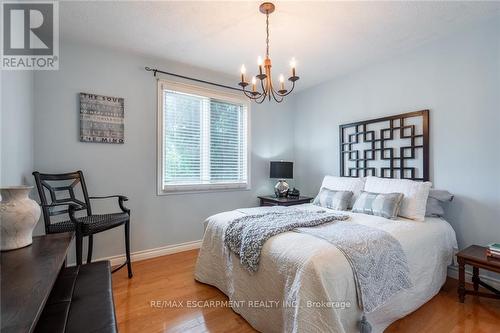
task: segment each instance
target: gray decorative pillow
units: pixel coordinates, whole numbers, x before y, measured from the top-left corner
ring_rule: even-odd
[[[452,201],[454,196],[449,192],[445,190],[430,189],[430,190],[426,205],[426,212],[425,216],[431,217],[435,216],[440,217],[444,216],[444,210],[443,203]]]
[[[428,217],[440,217],[444,216],[444,209],[440,201],[432,197],[428,197],[426,205],[426,211],[425,216]]]
[[[330,190],[326,188],[322,188],[319,193],[314,200],[313,204],[323,207],[335,210],[347,210],[351,201],[352,195],[353,197],[353,192],[349,191],[340,191]]]
[[[401,193],[375,193],[362,191],[354,204],[352,211],[358,213],[363,213],[365,214],[379,216],[390,219],[396,219],[399,212],[402,200],[404,195]]]
[[[454,197],[455,196],[446,190],[430,189],[429,193],[429,197],[431,197],[441,202],[451,202],[453,199]]]

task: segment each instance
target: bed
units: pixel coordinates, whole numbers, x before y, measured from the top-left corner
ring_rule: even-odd
[[[356,303],[356,292],[351,269],[345,257],[338,249],[327,242],[310,235],[293,232],[284,233],[271,238],[265,243],[261,256],[260,269],[252,275],[240,265],[238,258],[227,250],[223,242],[224,229],[231,220],[244,214],[237,210],[215,215],[207,219],[207,228],[196,266],[195,277],[197,281],[215,286],[228,296],[234,305],[233,310],[241,315],[257,330],[263,332],[358,332],[357,323],[361,313]],[[426,218],[424,223],[403,219],[395,221],[375,216],[347,212],[353,223],[368,224],[389,232],[400,242],[408,259],[413,287],[398,294],[381,308],[367,316],[373,327],[373,332],[381,332],[393,322],[417,309],[438,293],[446,278],[447,270],[457,246],[454,231],[446,221],[440,218]],[[312,204],[294,206],[299,209],[317,209]]]
[[[232,308],[249,322],[257,330],[263,332],[359,332],[359,319],[363,314],[357,303],[356,283],[350,263],[343,252],[329,242],[306,233],[288,231],[269,238],[262,248],[257,272],[250,272],[241,265],[238,257],[224,245],[225,230],[232,221],[251,213],[243,208],[214,215],[205,220],[206,230],[196,266],[195,275],[196,280],[216,287],[228,296]],[[440,217],[425,217],[424,222],[403,218],[392,219],[348,211],[337,211],[311,204],[303,204],[289,209],[308,211],[326,210],[326,212],[348,214],[350,223],[367,226],[381,230],[389,234],[399,242],[407,260],[412,286],[397,293],[375,311],[365,314],[374,332],[381,332],[392,323],[417,309],[437,294],[446,280],[447,266],[451,263],[457,247],[456,236],[450,224]],[[378,169],[383,174],[388,171],[391,179],[399,176],[417,180],[427,180],[428,174],[428,112],[410,113],[381,119],[389,123],[390,138],[384,135],[385,127],[379,128],[381,135],[378,139],[367,127],[372,121],[341,125],[341,155],[347,157],[341,159],[341,176],[358,177],[373,175]],[[397,157],[399,166],[395,166],[395,156],[391,151],[390,168],[382,166],[377,169],[372,162],[376,153],[382,158],[387,148],[385,141],[394,139],[393,132],[400,132],[400,138],[410,138],[412,154],[416,160],[418,148],[424,151],[420,156],[424,167],[419,169],[413,165],[405,167],[409,155],[401,148],[401,158]],[[405,116],[422,117],[424,127],[423,134],[416,133],[416,124],[405,125]],[[361,136],[359,141],[371,143],[372,154],[354,153],[354,145]],[[314,227],[326,231],[332,223]]]

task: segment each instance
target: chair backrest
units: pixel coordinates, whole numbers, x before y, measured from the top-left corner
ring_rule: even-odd
[[[78,206],[77,211],[86,210],[88,215],[92,215],[90,203],[87,190],[82,171],[60,174],[46,174],[35,171],[33,174],[42,206],[46,234],[49,233],[49,226],[51,223],[51,217],[63,214],[69,214],[69,206],[61,205],[49,207],[48,205],[59,204],[74,204]],[[82,199],[78,199],[75,194],[78,185],[80,186]],[[66,192],[64,197],[59,195],[62,192]],[[50,194],[48,198],[46,194]]]

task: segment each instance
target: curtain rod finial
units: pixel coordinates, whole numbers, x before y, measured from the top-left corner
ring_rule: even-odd
[[[147,66],[145,68],[146,71],[153,71],[154,75],[155,78],[157,75],[158,69],[154,69]]]

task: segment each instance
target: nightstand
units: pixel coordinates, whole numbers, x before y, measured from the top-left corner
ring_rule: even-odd
[[[480,280],[479,275],[479,268],[494,272],[500,273],[500,260],[486,256],[486,248],[476,245],[472,245],[456,254],[459,265],[459,285],[458,289],[459,301],[463,303],[467,294],[491,298],[500,299],[500,291],[492,287]],[[473,274],[472,278],[474,290],[469,290],[465,288],[465,265],[469,265],[473,267]],[[492,292],[490,293],[478,292],[479,286],[480,285]]]
[[[312,197],[302,196],[297,197],[299,198],[294,198],[284,197],[278,198],[273,195],[269,195],[271,196],[257,196],[260,200],[260,206],[289,206],[302,204],[306,203],[310,203],[313,198]]]

